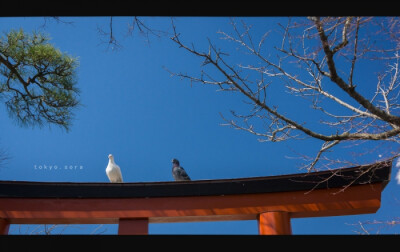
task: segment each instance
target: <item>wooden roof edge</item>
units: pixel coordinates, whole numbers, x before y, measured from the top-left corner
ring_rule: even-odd
[[[383,189],[390,180],[392,164],[392,160],[384,161],[366,165],[328,170],[317,172],[243,178],[208,180],[145,182],[112,183],[92,182],[44,182],[22,181],[0,181],[0,197],[33,197],[88,198],[149,197],[187,196],[220,195],[292,191],[339,187],[343,187],[350,183],[356,185],[370,183],[382,183]]]

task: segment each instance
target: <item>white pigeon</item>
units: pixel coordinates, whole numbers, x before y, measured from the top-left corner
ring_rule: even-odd
[[[108,156],[109,160],[108,165],[106,169],[106,173],[111,183],[122,183],[123,181],[121,171],[119,166],[114,162],[114,158],[112,154],[109,154]]]

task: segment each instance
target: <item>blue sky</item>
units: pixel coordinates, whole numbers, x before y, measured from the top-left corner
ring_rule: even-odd
[[[219,114],[229,117],[229,110],[234,109],[245,111],[246,107],[242,102],[243,96],[226,92],[217,92],[215,87],[195,84],[191,86],[189,82],[172,77],[165,69],[197,75],[202,62],[178,47],[166,37],[150,37],[150,43],[146,43],[146,38],[137,33],[127,37],[127,27],[132,18],[126,17],[113,17],[114,35],[123,46],[118,50],[109,49],[98,32],[99,27],[106,30],[109,24],[109,17],[64,17],[62,21],[72,21],[74,24],[66,24],[38,17],[2,17],[0,21],[0,32],[22,28],[27,32],[42,30],[52,38],[51,43],[62,51],[79,58],[78,83],[82,105],[76,112],[71,130],[67,132],[55,126],[38,128],[21,128],[8,116],[4,105],[0,103],[0,147],[6,150],[11,159],[0,170],[0,180],[93,182],[108,182],[105,171],[108,161],[107,154],[112,153],[121,169],[125,182],[172,181],[170,160],[177,157],[192,179],[210,179],[264,176],[305,172],[299,170],[300,164],[298,159],[288,158],[297,156],[294,151],[302,151],[309,154],[319,149],[321,143],[315,141],[270,143],[260,143],[254,135],[219,125],[224,123]],[[382,193],[382,206],[376,214],[351,216],[295,219],[291,221],[293,234],[353,234],[360,229],[353,224],[366,221],[385,221],[397,218],[400,207],[398,196],[399,187],[393,179]],[[237,46],[219,39],[218,31],[232,31],[228,17],[179,17],[174,20],[184,42],[195,44],[196,48],[207,50],[207,38],[235,52]],[[257,234],[257,221],[236,221],[232,222],[181,223],[169,224],[149,224],[149,234]],[[61,229],[63,233],[90,233],[117,234],[117,225],[72,225]],[[249,18],[242,17],[235,20],[243,20],[254,25],[255,35],[260,37],[277,22],[286,23],[284,18],[253,17]],[[147,26],[170,31],[171,20],[167,17],[144,17]],[[11,225],[10,233],[30,233],[36,227]],[[298,101],[286,100],[284,106],[290,113],[305,116],[297,111]],[[400,228],[385,226],[380,230],[377,224],[371,232],[388,233],[398,233]],[[231,54],[231,60],[247,60],[248,56],[238,53]],[[279,43],[279,37],[275,33],[267,43]],[[286,99],[279,95],[275,95],[276,101]],[[50,170],[50,166],[59,168]],[[393,175],[397,170],[393,167]]]

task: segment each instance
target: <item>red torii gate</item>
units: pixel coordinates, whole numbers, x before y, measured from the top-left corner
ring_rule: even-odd
[[[148,234],[148,223],[248,220],[258,220],[259,234],[291,234],[291,218],[346,215],[370,213],[375,213],[380,207],[381,192],[390,180],[392,161],[386,161],[370,165],[317,172],[275,176],[234,179],[207,180],[168,182],[119,183],[71,183],[9,181],[0,181],[0,234],[8,234],[9,224],[119,224],[118,234]]]

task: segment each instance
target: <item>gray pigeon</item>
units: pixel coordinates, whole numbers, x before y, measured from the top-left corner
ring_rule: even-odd
[[[176,182],[177,181],[189,181],[191,180],[187,173],[186,172],[183,167],[181,167],[179,162],[177,159],[173,159],[172,162],[173,165],[172,170],[172,174]]]

